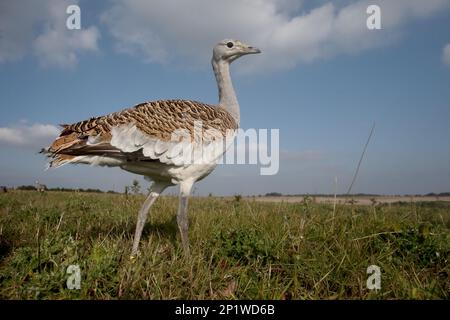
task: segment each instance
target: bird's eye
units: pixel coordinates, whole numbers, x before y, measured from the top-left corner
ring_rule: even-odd
[[[226,44],[228,48],[232,48],[233,47],[233,43],[231,42],[229,42]]]

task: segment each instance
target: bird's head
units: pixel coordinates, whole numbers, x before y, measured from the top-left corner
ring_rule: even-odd
[[[260,53],[261,51],[257,48],[248,45],[237,40],[225,39],[216,45],[213,50],[213,60],[217,62],[222,61],[220,60],[230,63],[236,59],[244,55]]]

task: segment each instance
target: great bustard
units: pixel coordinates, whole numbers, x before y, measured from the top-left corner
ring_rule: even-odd
[[[122,111],[69,125],[62,125],[63,129],[60,135],[51,146],[42,150],[51,158],[49,167],[56,167],[69,163],[79,163],[104,166],[117,166],[127,171],[142,175],[153,181],[149,194],[139,211],[132,250],[132,257],[137,254],[140,239],[149,209],[161,193],[169,186],[180,185],[179,204],[177,219],[184,251],[189,254],[187,203],[193,184],[213,171],[219,159],[231,142],[239,125],[240,117],[239,105],[232,84],[229,69],[230,62],[246,54],[260,53],[260,50],[235,40],[223,40],[213,48],[212,65],[217,82],[219,94],[219,104],[214,106],[188,100],[163,100],[143,103]],[[199,149],[208,151],[201,161],[186,156]],[[179,131],[188,135],[189,140],[180,138]],[[197,139],[199,125],[201,138]]]

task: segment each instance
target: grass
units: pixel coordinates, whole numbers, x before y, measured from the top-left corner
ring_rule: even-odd
[[[194,198],[190,203],[190,224],[191,258],[185,257],[181,249],[175,215],[178,200],[173,197],[161,197],[153,207],[141,241],[141,255],[135,262],[129,259],[137,212],[145,197],[108,194],[86,194],[82,193],[16,191],[0,195],[0,299],[450,299],[450,203],[408,203],[370,206],[338,205],[334,213],[332,205],[318,204],[308,201],[301,203],[263,203],[240,199]],[[374,264],[381,268],[381,290],[366,289],[367,267]],[[81,290],[69,290],[66,285],[68,265],[79,265],[81,272]]]

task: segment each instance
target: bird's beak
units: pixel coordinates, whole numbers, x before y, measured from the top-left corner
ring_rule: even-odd
[[[236,47],[237,51],[233,52],[229,57],[228,55],[227,59],[230,63],[231,62],[240,57],[249,54],[254,54],[261,53],[261,50],[257,48],[242,43],[238,43]]]
[[[246,46],[245,48],[244,46],[243,54],[254,54],[261,53],[261,50],[257,48],[250,46]]]

